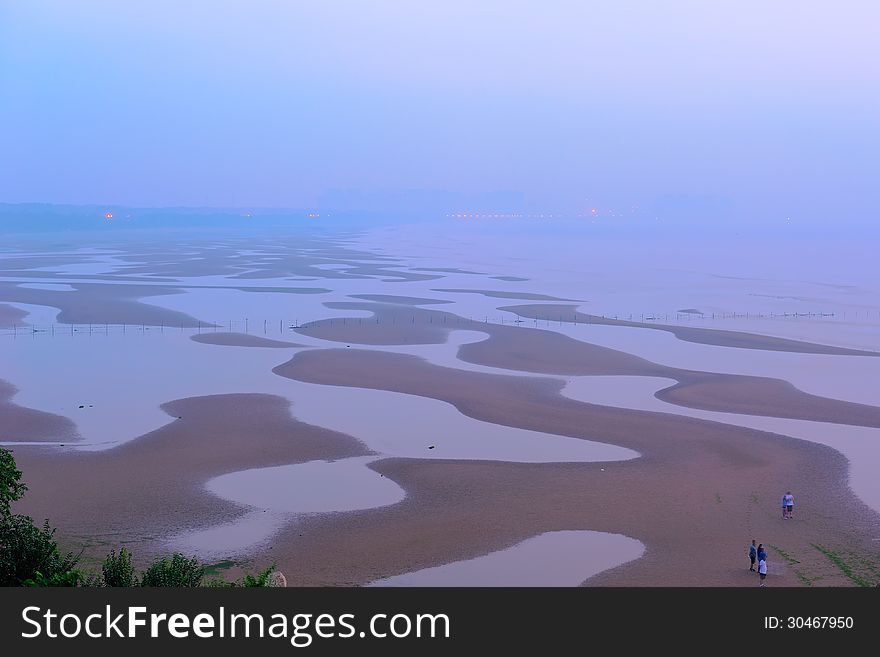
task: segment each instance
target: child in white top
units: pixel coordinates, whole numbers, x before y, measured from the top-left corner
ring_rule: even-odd
[[[793,515],[793,496],[789,490],[782,498],[783,518],[787,519],[791,519]]]

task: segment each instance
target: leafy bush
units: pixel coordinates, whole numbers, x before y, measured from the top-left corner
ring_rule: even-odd
[[[241,579],[232,582],[221,579],[215,579],[210,581],[207,585],[211,587],[229,588],[242,587],[268,587],[272,576],[275,571],[276,565],[272,564],[271,566],[255,575],[251,574],[247,574]]]
[[[35,585],[59,586],[76,585],[82,576],[74,569],[77,559],[70,554],[62,555],[54,539],[55,530],[46,521],[42,528],[35,526],[31,517],[11,514],[11,503],[21,499],[28,487],[20,481],[22,473],[18,470],[11,451],[0,447],[0,586],[19,586],[29,581]]]
[[[0,447],[0,517],[8,517],[11,513],[11,503],[20,499],[27,490],[27,486],[19,481],[22,473],[18,470],[11,451]]]
[[[132,563],[131,553],[125,548],[110,553],[103,562],[101,575],[83,573],[75,568],[80,557],[70,554],[62,554],[54,538],[55,531],[46,520],[42,527],[35,526],[31,517],[11,514],[11,503],[21,499],[28,487],[20,481],[22,473],[18,470],[11,451],[0,447],[0,586],[54,587],[59,586],[93,586],[126,587],[138,586],[138,578]],[[141,576],[140,585],[147,587],[197,587],[201,585],[206,569],[197,558],[188,559],[179,552],[153,563]],[[274,565],[256,575],[248,575],[236,582],[215,581],[209,584],[214,586],[245,587],[267,586],[274,571]]]
[[[206,569],[197,558],[188,559],[180,553],[174,553],[170,558],[166,557],[152,564],[143,574],[141,580],[141,586],[148,587],[200,587]]]
[[[121,548],[118,554],[114,550],[107,556],[102,565],[103,585],[109,587],[129,587],[138,586],[138,579],[131,561],[131,553],[125,548]]]
[[[0,518],[0,586],[21,586],[27,580],[50,582],[71,581],[63,578],[73,570],[79,558],[70,554],[62,555],[54,539],[55,529],[50,527],[47,520],[41,528],[35,525],[30,517],[21,515],[7,515]]]
[[[37,570],[34,578],[28,579],[22,582],[22,586],[29,587],[74,587],[83,585],[85,581],[83,573],[77,570],[70,570],[63,572],[58,572],[50,576],[47,576]]]
[[[247,587],[267,587],[272,574],[275,570],[276,565],[273,564],[265,570],[255,575],[247,574],[240,582],[240,586]]]

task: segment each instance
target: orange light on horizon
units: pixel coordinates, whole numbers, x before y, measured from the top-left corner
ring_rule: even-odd
[[[113,218],[113,214],[109,212],[105,214],[105,218],[107,219],[111,219]]]

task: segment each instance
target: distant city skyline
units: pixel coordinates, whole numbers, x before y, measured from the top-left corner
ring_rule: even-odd
[[[838,222],[841,226],[872,223],[880,207],[880,69],[875,27],[880,21],[880,5],[869,1],[834,5],[821,2],[659,3],[624,0],[580,3],[498,2],[255,2],[62,0],[0,1],[0,203],[96,204],[153,207],[293,207],[322,213],[330,210],[417,213],[559,213],[589,217],[594,207],[611,216],[626,216],[636,205],[642,214],[711,222]]]

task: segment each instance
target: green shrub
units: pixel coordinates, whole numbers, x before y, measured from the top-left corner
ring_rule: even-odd
[[[131,553],[125,548],[121,548],[118,554],[114,550],[107,556],[102,565],[103,585],[109,587],[131,587],[138,586],[138,579],[131,561]]]
[[[70,554],[62,555],[54,539],[55,529],[50,527],[47,520],[41,528],[35,525],[30,517],[21,515],[8,515],[0,518],[0,586],[21,586],[27,580],[50,582],[61,581],[65,578],[67,573],[74,571],[78,558]]]
[[[84,585],[86,581],[85,576],[79,570],[70,570],[63,572],[57,572],[50,576],[47,576],[37,570],[34,578],[28,579],[22,582],[22,586],[29,587],[74,587]]]
[[[46,520],[42,527],[35,526],[31,517],[11,514],[11,503],[20,499],[27,490],[27,486],[20,482],[21,474],[10,450],[0,448],[0,586],[56,587],[61,586],[88,586],[131,587],[139,585],[137,575],[132,564],[131,553],[125,548],[110,553],[103,562],[101,575],[83,573],[75,568],[79,558],[70,553],[62,554],[54,538],[55,531]],[[197,558],[188,559],[179,552],[153,563],[141,576],[140,585],[147,587],[197,587],[201,585],[206,569]],[[236,582],[212,581],[211,586],[248,587],[267,586],[274,569],[274,565],[256,575],[248,575]]]
[[[11,503],[20,499],[27,490],[27,486],[19,481],[22,473],[18,470],[11,451],[0,447],[0,517],[8,517],[11,513]]]
[[[200,587],[206,569],[197,558],[188,559],[180,553],[175,553],[170,557],[164,558],[151,565],[143,574],[141,580],[141,586],[148,587]]]
[[[240,582],[240,586],[245,587],[263,587],[267,586],[271,576],[275,569],[276,565],[272,564],[271,566],[256,575],[247,574]]]
[[[270,567],[256,574],[246,574],[243,578],[233,581],[228,581],[219,577],[209,580],[206,585],[210,587],[221,588],[256,587],[264,587],[268,586],[272,573],[275,572],[275,564],[272,564]]]

